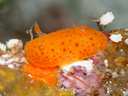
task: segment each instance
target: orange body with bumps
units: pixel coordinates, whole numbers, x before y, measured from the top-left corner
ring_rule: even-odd
[[[86,58],[94,57],[92,56],[98,52],[96,51],[102,50],[104,49],[104,45],[105,47],[108,43],[107,37],[101,32],[93,29],[89,27],[83,26],[75,26],[77,27],[66,29],[65,29],[50,33],[51,34],[44,34],[44,35],[33,40],[28,42],[27,43],[25,47],[26,57],[30,65],[35,66],[38,68],[53,68],[58,67],[58,68],[62,66],[67,65],[74,62],[82,60]],[[34,75],[32,71],[28,71],[27,67],[22,69],[26,70],[25,71]],[[57,77],[57,74],[56,75]],[[46,81],[47,83],[47,80]]]

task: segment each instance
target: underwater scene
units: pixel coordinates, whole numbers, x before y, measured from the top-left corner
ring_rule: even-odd
[[[128,30],[127,17],[128,15],[126,11],[128,10],[127,5],[128,1],[122,1],[124,2],[113,0],[114,1],[107,0],[109,1],[103,0],[104,1],[96,0],[97,1],[89,0],[61,0],[63,1],[57,0],[25,0],[0,0],[0,96],[128,96]]]

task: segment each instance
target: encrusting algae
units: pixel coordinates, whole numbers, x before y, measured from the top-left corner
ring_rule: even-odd
[[[63,66],[74,62],[83,60],[86,58],[90,58],[100,50],[103,50],[104,48],[108,43],[107,36],[106,36],[101,32],[93,29],[89,27],[83,26],[75,26],[77,27],[67,29],[63,29],[55,32],[49,33],[51,34],[46,34],[26,43],[25,50],[26,54],[26,58],[29,64],[24,64],[23,68],[22,68],[26,73],[30,74],[36,79],[42,80],[52,87],[55,87],[57,83],[57,77],[58,69]]]
[[[121,35],[121,40],[117,42],[115,42],[111,41],[108,45],[108,47],[107,45],[102,53],[101,60],[104,60],[105,61],[103,65],[105,64],[106,65],[105,68],[101,67],[103,70],[104,68],[105,75],[104,79],[102,83],[105,86],[106,90],[106,96],[128,96],[128,41],[127,43],[128,37],[128,30],[126,29],[121,29],[119,30],[115,30],[110,33],[112,35]]]
[[[74,90],[70,90],[64,91],[58,90],[54,88],[52,88],[48,86],[42,82],[41,82],[37,80],[35,80],[28,75],[18,70],[11,69],[5,66],[1,65],[0,66],[0,96],[72,96],[74,94]]]

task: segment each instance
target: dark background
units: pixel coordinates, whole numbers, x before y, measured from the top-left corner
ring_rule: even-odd
[[[90,26],[96,29],[97,29],[97,27],[95,23],[91,21],[90,17],[100,18],[105,12],[112,11],[115,16],[115,19],[113,23],[108,25],[106,31],[122,28],[128,28],[128,0],[0,0],[0,42],[4,43],[10,39],[15,38],[21,39],[25,42],[30,40],[30,36],[26,34],[26,30],[30,29],[30,28],[36,20],[44,33],[49,33],[60,29],[72,27],[76,25],[81,25],[86,24],[84,25]]]

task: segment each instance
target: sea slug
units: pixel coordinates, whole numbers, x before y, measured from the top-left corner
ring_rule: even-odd
[[[25,46],[26,58],[29,64],[25,64],[22,69],[27,73],[32,75],[33,77],[37,79],[42,80],[52,87],[55,87],[57,83],[57,77],[58,69],[63,66],[65,65],[69,65],[71,63],[83,60],[84,59],[94,57],[92,56],[98,52],[96,51],[103,50],[104,48],[108,43],[107,37],[101,32],[85,26],[83,25],[81,26],[77,26],[73,28],[59,30],[55,32],[49,33],[51,34],[46,34],[28,42],[27,42]]]

